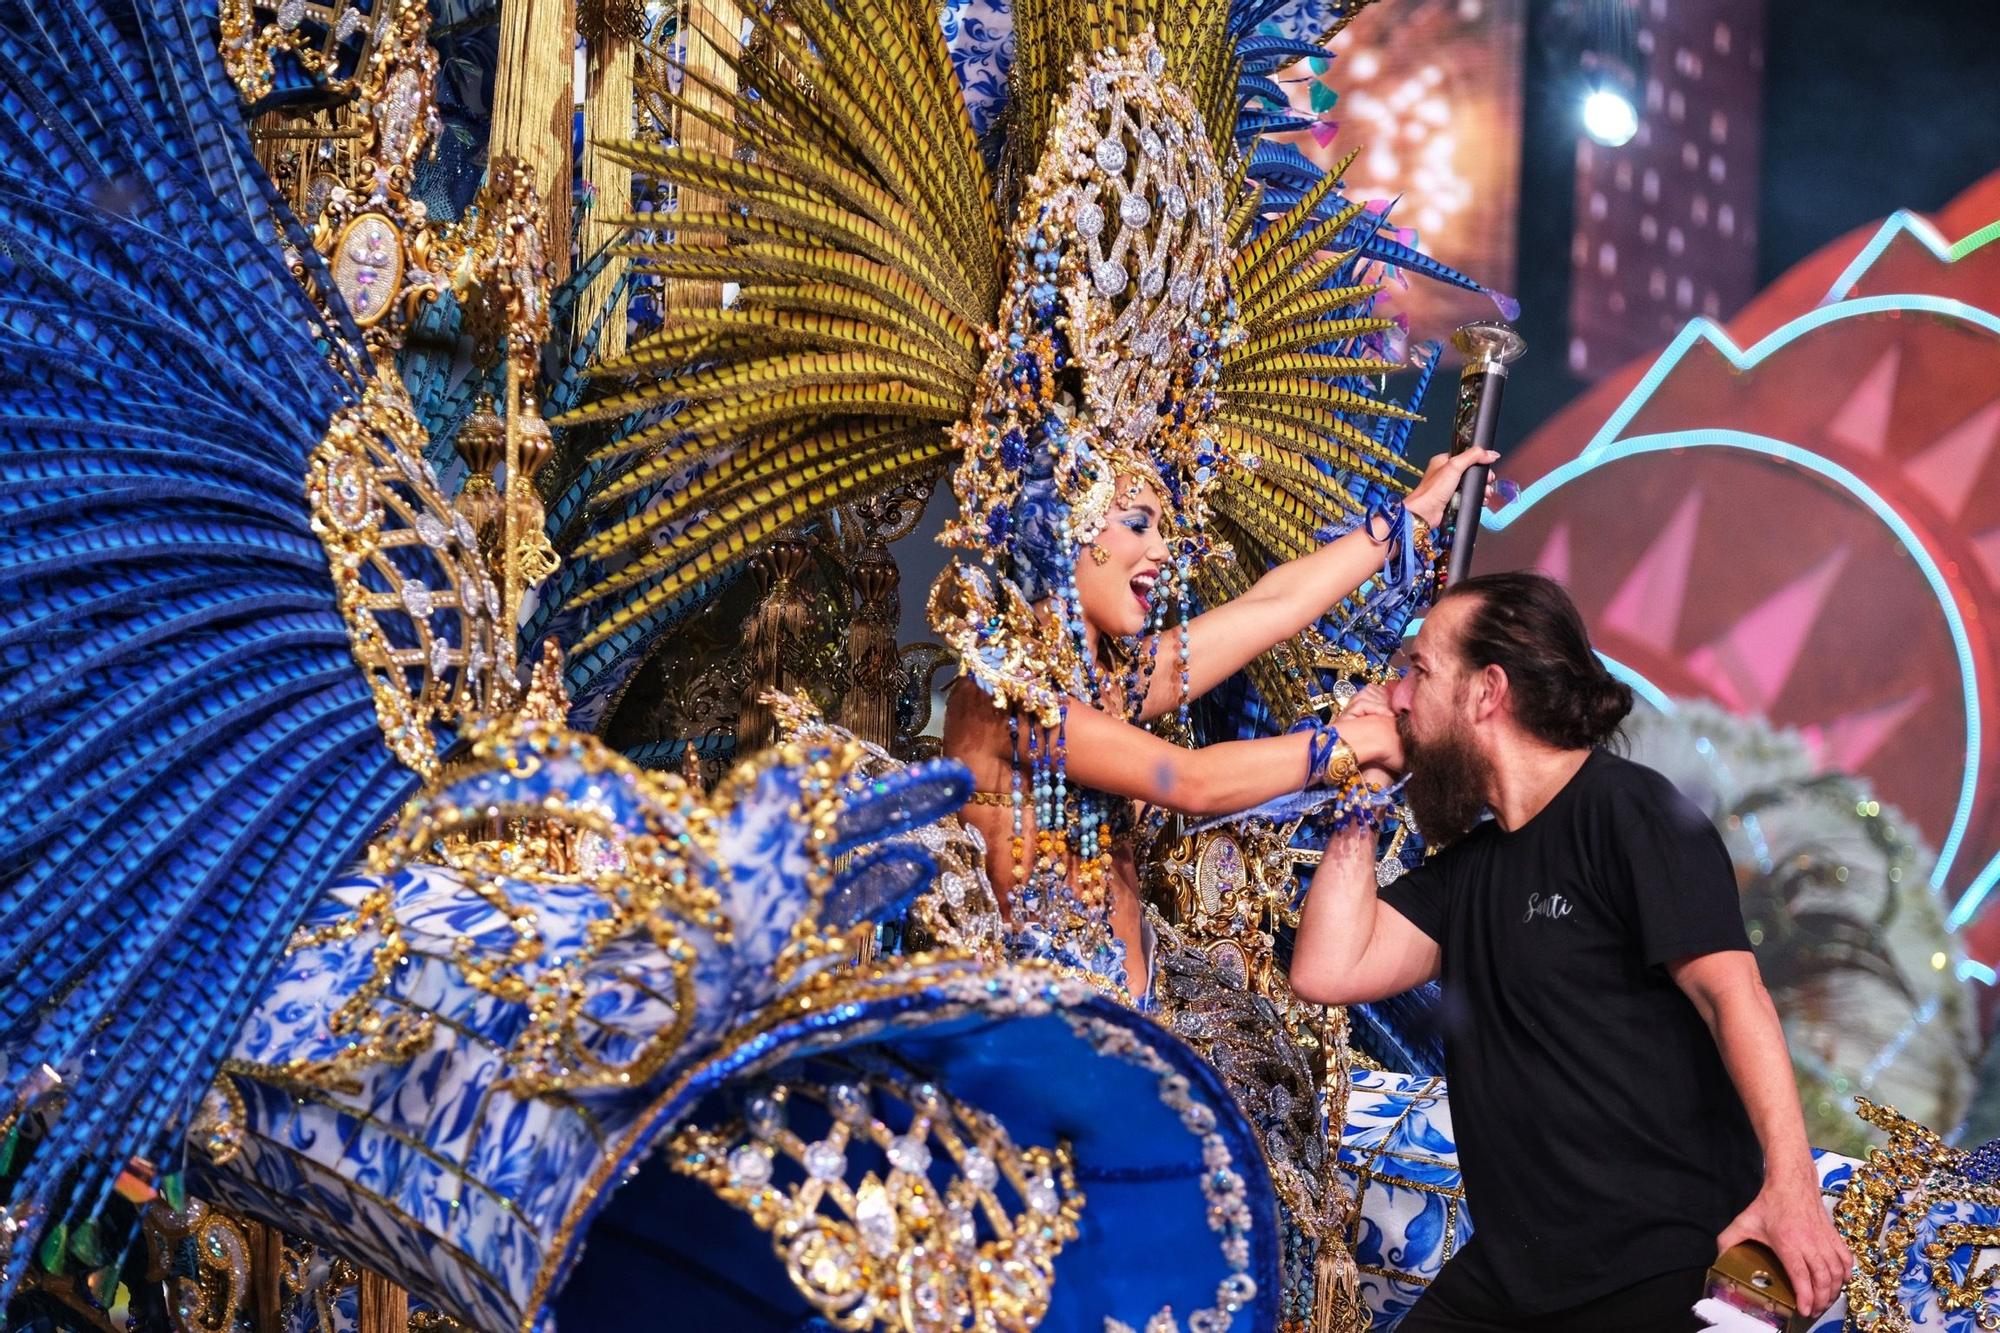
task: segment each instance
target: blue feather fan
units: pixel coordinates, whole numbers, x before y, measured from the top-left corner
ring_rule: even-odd
[[[351,327],[329,327],[295,280],[274,240],[299,233],[252,154],[239,102],[216,53],[214,12],[197,4],[0,1],[0,591],[0,742],[10,757],[0,800],[0,1049],[9,1090],[0,1117],[20,1108],[23,1075],[46,1063],[62,1077],[43,1138],[12,1188],[17,1256],[50,1223],[91,1211],[130,1155],[175,1159],[177,1137],[305,906],[414,787],[383,744],[302,494],[307,455],[359,381]]]

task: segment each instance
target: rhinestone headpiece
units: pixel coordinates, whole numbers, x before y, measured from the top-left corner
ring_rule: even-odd
[[[952,481],[961,509],[942,540],[980,554],[991,576],[954,565],[933,594],[932,621],[998,703],[1024,702],[1051,722],[1062,695],[1079,692],[1071,650],[1035,626],[1032,604],[1062,591],[1078,550],[1101,533],[1121,482],[1144,481],[1159,492],[1179,556],[1195,555],[1202,540],[1207,494],[1229,463],[1208,429],[1220,351],[1237,338],[1225,280],[1229,261],[1222,175],[1192,100],[1166,78],[1165,56],[1149,32],[1124,50],[1079,57],[1013,234],[1013,275],[999,312],[973,414],[953,431],[964,455]]]
[[[767,1087],[749,1096],[742,1120],[713,1129],[685,1126],[672,1143],[675,1168],[707,1184],[767,1233],[793,1284],[814,1308],[841,1329],[880,1327],[904,1333],[1024,1333],[1038,1326],[1048,1307],[1058,1253],[1074,1237],[1083,1205],[1066,1148],[1017,1147],[995,1119],[946,1095],[933,1085],[873,1072],[822,1084],[800,1079]]]

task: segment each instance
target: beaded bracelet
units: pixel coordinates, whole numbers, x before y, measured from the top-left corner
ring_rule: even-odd
[[[1293,727],[1293,731],[1310,730],[1306,787],[1333,787],[1343,785],[1359,777],[1359,762],[1351,746],[1341,737],[1337,728],[1331,724],[1312,719],[1304,719]]]
[[[1435,542],[1434,532],[1431,526],[1423,520],[1412,515],[1410,519],[1410,541],[1419,565],[1427,569],[1435,567],[1439,563],[1440,553]]]
[[[1334,831],[1343,831],[1357,827],[1366,827],[1378,831],[1385,827],[1397,813],[1396,797],[1357,775],[1339,785],[1338,794],[1330,804],[1322,808],[1316,817],[1322,822],[1330,824]]]
[[[1310,730],[1307,786],[1336,793],[1332,801],[1319,807],[1317,818],[1338,830],[1362,825],[1379,830],[1391,820],[1397,804],[1393,793],[1378,788],[1361,776],[1358,758],[1351,745],[1341,738],[1335,726],[1309,717],[1294,725],[1293,731]]]

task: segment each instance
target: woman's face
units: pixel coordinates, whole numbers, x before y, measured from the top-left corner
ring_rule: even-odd
[[[1079,551],[1075,580],[1083,618],[1101,636],[1130,637],[1145,630],[1160,573],[1169,555],[1162,528],[1162,504],[1154,488],[1146,482],[1122,482],[1103,531],[1096,540]]]

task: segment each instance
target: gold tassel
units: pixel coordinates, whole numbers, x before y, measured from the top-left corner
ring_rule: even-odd
[[[578,253],[586,261],[619,234],[621,229],[604,221],[630,213],[632,172],[627,162],[603,151],[603,143],[632,139],[634,131],[634,41],[615,26],[600,35],[590,49],[584,115],[583,177],[593,190],[593,205],[585,212]],[[626,324],[623,308],[609,309],[612,296],[630,261],[614,256],[578,298],[575,327],[580,338],[603,316],[604,323],[596,354],[599,360],[622,356],[626,347]]]
[[[748,680],[740,705],[736,735],[738,755],[746,755],[771,743],[775,732],[775,714],[761,697],[770,691],[787,689],[785,658],[811,631],[811,610],[799,584],[812,560],[806,544],[791,538],[773,541],[757,561],[757,572],[765,587],[765,595],[744,626],[744,649]]]
[[[860,738],[889,749],[894,740],[894,712],[900,667],[897,636],[900,607],[900,572],[886,548],[878,545],[865,548],[849,568],[856,599],[848,631],[849,686],[843,702],[842,724]]]
[[[364,1270],[359,1279],[357,1333],[408,1333],[408,1294],[378,1274]]]
[[[1318,1238],[1314,1275],[1314,1304],[1309,1327],[1312,1333],[1356,1333],[1363,1326],[1358,1269],[1339,1235],[1325,1235]]]
[[[568,276],[571,232],[572,120],[575,108],[574,17],[571,0],[501,0],[499,58],[494,91],[489,150],[492,156],[510,155],[531,165],[543,202],[542,236],[554,283],[559,284]]]
[[[710,151],[725,159],[733,157],[737,146],[735,138],[710,120],[710,116],[727,122],[734,113],[719,93],[735,91],[738,85],[735,69],[723,60],[723,53],[740,53],[744,12],[735,0],[685,0],[683,57],[687,73],[680,83],[682,97],[690,106],[707,115],[689,116],[676,111],[671,132],[679,146]],[[667,280],[662,295],[667,306],[721,304],[721,284],[712,280]],[[716,211],[728,202],[712,194],[683,187],[678,193],[676,210],[689,214]]]
[[[285,1263],[285,1253],[282,1234],[274,1228],[246,1217],[242,1224],[248,1240],[251,1275],[251,1316],[254,1333],[282,1333],[284,1296],[282,1285]]]
[[[1359,1272],[1346,1240],[1354,1226],[1355,1198],[1345,1186],[1337,1180],[1330,1182],[1329,1214],[1316,1241],[1312,1333],[1357,1333],[1367,1322],[1359,1291]],[[1319,1035],[1324,1067],[1324,1123],[1329,1129],[1329,1161],[1337,1157],[1339,1130],[1345,1123],[1349,1099],[1352,1059],[1347,1012],[1343,1006],[1326,1009]]]

